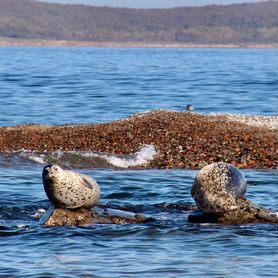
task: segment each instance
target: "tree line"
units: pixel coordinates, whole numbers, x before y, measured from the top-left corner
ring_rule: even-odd
[[[141,9],[98,7],[93,6],[46,3],[28,0],[0,0],[0,37],[4,37],[24,39],[67,40],[103,42],[131,42],[188,43],[208,44],[255,43],[278,43],[278,23],[277,19],[278,1],[243,4],[223,5],[213,5],[201,7],[181,7],[170,9]]]

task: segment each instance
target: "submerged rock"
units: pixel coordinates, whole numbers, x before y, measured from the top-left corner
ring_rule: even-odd
[[[211,223],[234,224],[261,223],[278,223],[278,215],[269,210],[259,206],[244,198],[247,187],[246,181],[242,173],[237,168],[232,165],[227,163],[220,162],[211,164],[203,168],[197,175],[192,187],[191,194],[200,210],[194,213],[188,217],[188,221],[196,223]]]
[[[219,214],[207,213],[203,211],[196,211],[188,217],[188,222],[193,223],[216,223],[229,225],[240,224],[263,223],[278,223],[278,216],[270,210],[266,209],[262,207],[259,207],[248,200],[243,198],[237,200],[237,204],[239,209],[227,212],[220,215]]]
[[[52,211],[48,215],[42,222],[41,224],[49,227],[60,226],[79,226],[97,224],[120,224],[141,223],[145,223],[153,220],[152,218],[141,215],[113,209],[104,209],[96,207],[95,209],[89,210],[82,208],[74,210],[71,210],[63,208],[52,208]]]

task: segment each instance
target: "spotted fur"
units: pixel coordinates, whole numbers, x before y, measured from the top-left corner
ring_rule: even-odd
[[[227,163],[220,162],[211,164],[202,168],[196,177],[191,190],[191,194],[199,208],[206,212],[211,213],[222,213],[238,209],[236,200],[241,197],[243,197],[246,191],[247,185],[246,181],[243,175],[237,168],[232,165]]]
[[[98,203],[100,196],[100,190],[98,185],[94,179],[86,175],[68,170],[64,170],[57,165],[50,165],[45,166],[43,170],[42,175],[43,183],[46,194],[51,203],[56,207],[63,208],[74,209],[83,207],[89,209],[93,207]]]

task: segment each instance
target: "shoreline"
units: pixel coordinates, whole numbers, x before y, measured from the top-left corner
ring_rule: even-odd
[[[122,155],[134,153],[143,145],[153,145],[158,151],[158,155],[143,168],[162,168],[199,169],[208,164],[221,161],[231,163],[241,169],[275,169],[277,165],[278,144],[277,139],[277,128],[273,129],[265,126],[250,125],[241,122],[229,120],[221,115],[212,116],[191,113],[163,110],[155,110],[148,112],[134,115],[128,118],[108,123],[76,125],[47,126],[41,125],[27,125],[0,127],[0,153],[6,153],[24,150],[43,152],[53,152],[59,150],[64,152],[71,151],[88,151]]]
[[[258,44],[254,43],[250,44],[202,44],[180,43],[176,43],[172,42],[166,43],[154,42],[150,43],[142,42],[103,42],[81,41],[55,40],[18,39],[6,38],[0,38],[0,47],[80,47],[103,48],[178,48],[212,48],[235,49],[241,48],[250,49],[273,49],[278,48],[278,44]]]

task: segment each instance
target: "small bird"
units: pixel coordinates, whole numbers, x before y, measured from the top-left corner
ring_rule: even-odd
[[[63,170],[60,166],[56,165],[49,164],[44,167],[42,173],[42,178],[45,192],[50,202],[56,207],[60,208],[75,209],[83,207],[89,209],[95,206],[98,202],[100,198],[100,190],[98,185],[96,181],[92,178],[86,175],[72,171],[68,170]]]

